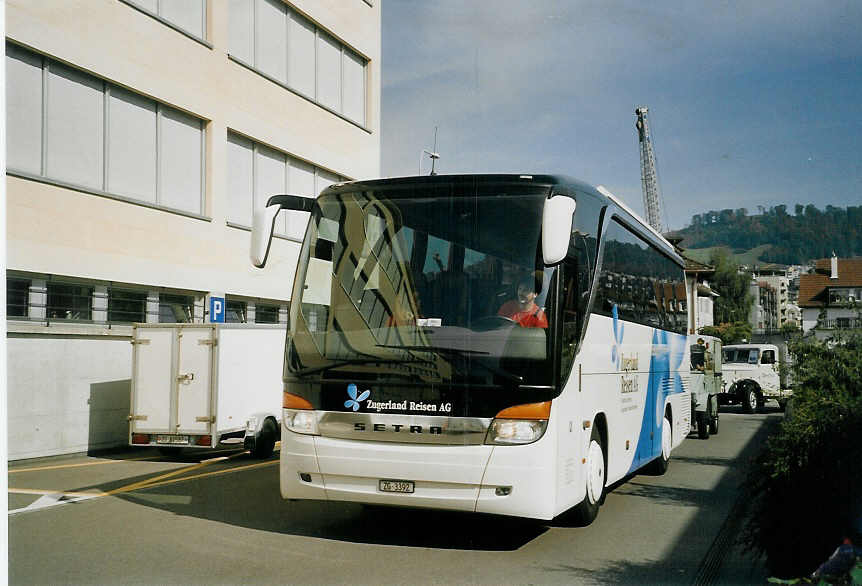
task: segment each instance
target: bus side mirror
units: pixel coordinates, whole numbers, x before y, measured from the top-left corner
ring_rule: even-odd
[[[544,204],[542,226],[542,242],[543,260],[546,265],[554,265],[560,262],[565,258],[568,251],[572,229],[572,221],[576,206],[575,200],[569,197],[558,195],[545,200]]]
[[[263,268],[266,263],[274,230],[275,219],[282,209],[307,212],[311,211],[315,203],[314,199],[296,195],[276,195],[269,198],[266,207],[255,212],[252,225],[250,258],[253,265],[258,268]]]

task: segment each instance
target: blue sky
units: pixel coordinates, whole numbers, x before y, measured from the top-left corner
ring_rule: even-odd
[[[386,177],[419,173],[421,150],[432,148],[437,126],[438,172],[564,173],[608,188],[639,212],[643,209],[634,108],[648,106],[667,225],[671,228],[685,227],[693,214],[713,209],[746,207],[752,215],[762,206],[806,204],[843,206],[862,205],[862,6],[859,0],[707,2],[448,0],[383,0],[382,174]],[[420,162],[423,175],[431,169],[427,157]]]

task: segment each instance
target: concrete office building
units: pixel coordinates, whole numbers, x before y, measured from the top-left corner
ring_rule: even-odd
[[[380,0],[64,0],[6,0],[8,426],[10,459],[86,451],[121,444],[126,440],[131,352],[131,322],[211,321],[210,300],[226,300],[226,320],[285,325],[303,221],[280,220],[268,268],[252,269],[248,259],[251,216],[271,194],[289,192],[312,197],[336,181],[380,176],[380,86],[381,26]]]

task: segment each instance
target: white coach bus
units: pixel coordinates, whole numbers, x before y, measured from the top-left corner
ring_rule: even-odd
[[[293,286],[283,379],[280,484],[282,497],[446,509],[550,519],[574,507],[585,524],[595,519],[606,487],[649,464],[660,474],[691,427],[683,261],[671,245],[607,191],[561,175],[437,175],[344,183],[330,186],[315,199],[286,195],[274,196],[255,218],[251,254],[254,265],[264,267],[278,211],[310,213]]]

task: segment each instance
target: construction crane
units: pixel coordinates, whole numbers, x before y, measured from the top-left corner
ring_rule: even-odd
[[[648,108],[640,105],[635,111],[637,118],[636,126],[639,136],[641,176],[644,207],[647,223],[660,233],[664,233],[664,227],[662,221],[662,198],[659,185],[655,157],[647,117]]]

